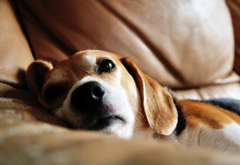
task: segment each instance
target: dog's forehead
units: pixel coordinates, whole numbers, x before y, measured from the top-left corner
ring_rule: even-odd
[[[53,72],[61,72],[62,69],[64,72],[66,69],[75,71],[79,72],[80,70],[83,71],[90,71],[98,64],[96,63],[102,59],[109,59],[116,63],[117,64],[122,63],[118,60],[121,59],[121,56],[112,53],[101,51],[82,51],[84,52],[79,52],[73,55],[67,59],[61,62],[54,68]],[[54,71],[56,70],[60,70],[61,71]]]
[[[75,54],[68,59],[69,60],[68,65],[71,65],[71,67],[75,68],[73,69],[80,68],[83,70],[91,70],[93,66],[97,65],[97,62],[102,59],[109,59],[116,63],[118,63],[120,58],[121,57],[115,54],[102,51],[83,51],[85,52],[80,52]]]
[[[47,79],[48,79],[48,82],[54,83],[58,83],[60,82],[65,84],[72,85],[72,84],[86,76],[92,75],[93,76],[97,76],[97,74],[95,71],[95,69],[101,59],[109,59],[113,61],[119,67],[123,66],[122,65],[120,61],[121,57],[121,56],[115,54],[102,51],[86,51],[82,52],[77,53],[65,60],[56,65],[49,75]]]

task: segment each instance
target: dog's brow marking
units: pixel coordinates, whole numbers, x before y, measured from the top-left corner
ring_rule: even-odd
[[[91,66],[96,63],[96,56],[87,54],[84,54],[81,60],[81,63],[79,64],[81,67],[82,68],[89,68],[89,66]]]

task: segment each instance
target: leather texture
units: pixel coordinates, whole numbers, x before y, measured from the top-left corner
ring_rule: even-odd
[[[27,89],[25,78],[25,72],[28,66],[34,59],[29,47],[29,45],[24,35],[20,25],[9,1],[1,0],[0,3],[0,82],[6,84],[10,85],[19,89]]]
[[[20,0],[16,1],[21,19],[22,19],[36,58],[48,60],[54,64],[80,50],[91,49],[97,49],[109,51],[125,56],[133,58],[143,71],[155,79],[161,84],[176,88],[185,87],[195,87],[215,83],[215,80],[219,78],[223,79],[228,78],[232,71],[234,58],[233,35],[231,18],[224,0],[214,0],[210,1],[206,0],[171,0],[155,0],[149,1],[141,0],[135,1],[123,0],[115,1],[109,0],[87,1],[82,0],[78,1],[72,0],[59,2],[58,0]]]

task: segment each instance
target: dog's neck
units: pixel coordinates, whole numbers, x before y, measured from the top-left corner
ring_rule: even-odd
[[[170,95],[175,106],[178,113],[178,120],[176,128],[174,132],[175,132],[176,136],[179,136],[184,129],[185,129],[186,125],[186,121],[183,114],[181,106],[179,105],[177,100],[174,95],[174,92],[169,88],[165,86],[164,88],[167,90]]]
[[[186,125],[186,121],[183,114],[182,110],[175,97],[173,96],[172,95],[172,99],[176,108],[178,112],[178,120],[177,125],[175,130],[176,132],[176,136],[179,136],[184,129],[185,129]]]

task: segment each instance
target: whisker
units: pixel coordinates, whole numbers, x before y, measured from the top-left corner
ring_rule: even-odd
[[[137,110],[135,108],[134,110],[144,118],[143,114]],[[137,118],[135,114],[133,115],[135,115],[135,119],[138,121],[140,120]]]
[[[99,44],[103,43],[105,41],[103,40],[101,41],[100,41],[94,46],[93,50],[95,50]]]

